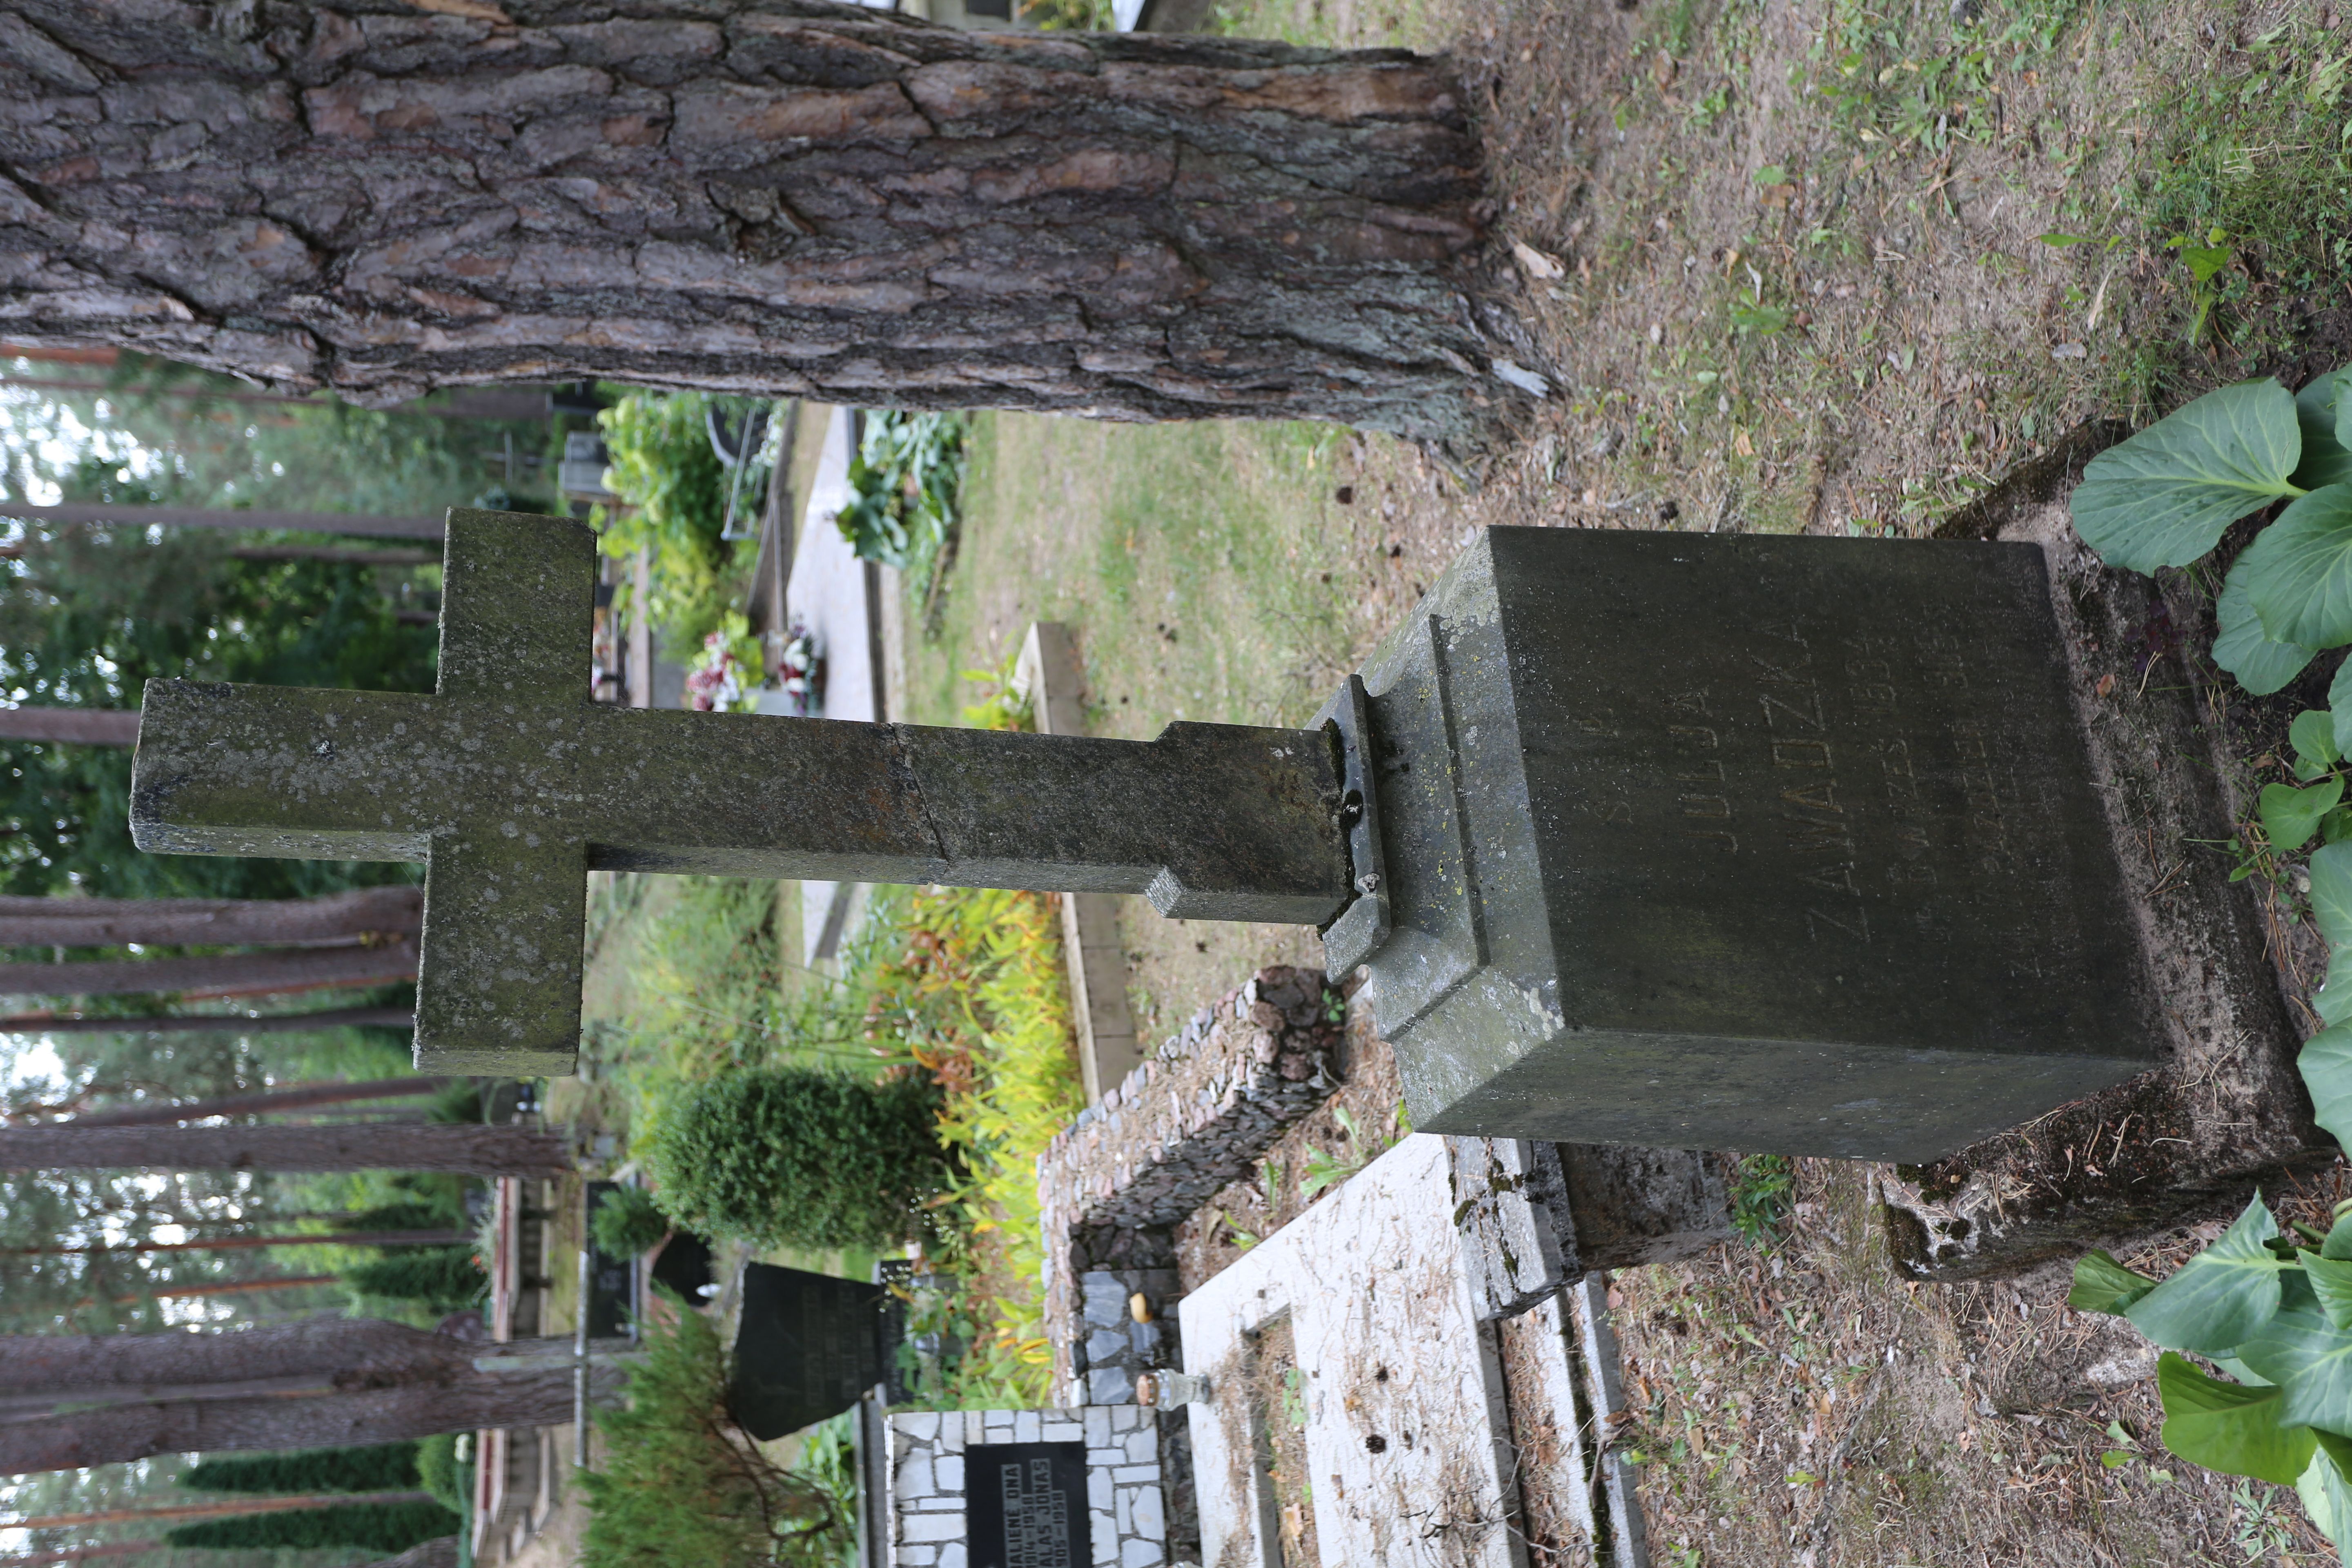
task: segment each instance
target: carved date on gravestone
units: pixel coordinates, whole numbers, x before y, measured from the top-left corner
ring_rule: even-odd
[[[965,1451],[965,1490],[969,1568],[1085,1568],[1093,1562],[1088,1515],[1086,1447],[1081,1442],[977,1445]]]

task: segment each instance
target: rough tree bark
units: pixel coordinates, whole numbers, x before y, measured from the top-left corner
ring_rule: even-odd
[[[0,946],[223,945],[253,943],[292,946],[345,945],[399,936],[415,937],[421,929],[422,891],[414,886],[386,886],[299,900],[109,899],[0,896]]]
[[[373,1443],[485,1427],[551,1425],[571,1419],[570,1339],[499,1344],[381,1321],[316,1318],[303,1322],[218,1332],[0,1338],[0,1395],[21,1411],[47,1401],[95,1406],[0,1422],[0,1473],[18,1473],[131,1460],[161,1453],[266,1447],[291,1448]],[[608,1359],[596,1366],[597,1393],[609,1394],[618,1373]],[[515,1360],[517,1371],[476,1364],[486,1357]]]
[[[450,1245],[472,1241],[473,1233],[454,1229],[277,1234],[273,1235],[189,1239],[170,1243],[148,1241],[119,1245],[0,1247],[0,1257],[61,1256],[130,1256],[163,1252],[252,1249],[267,1247],[325,1245],[379,1247]]]
[[[42,1013],[0,1017],[0,1033],[278,1033],[352,1026],[412,1028],[413,1011],[398,1007],[357,1007],[249,1017],[240,1015],[153,1014],[118,1016],[62,1016]]]
[[[60,996],[171,993],[192,998],[287,994],[309,990],[366,987],[415,978],[418,950],[412,940],[403,938],[379,945],[289,950],[192,958],[87,961],[60,963],[0,963],[0,995]]]
[[[329,1081],[289,1086],[272,1090],[208,1099],[120,1107],[74,1115],[68,1125],[84,1128],[166,1125],[216,1117],[278,1113],[323,1105],[434,1094],[457,1080],[447,1076],[415,1076],[374,1080]]]
[[[344,1123],[215,1127],[81,1127],[62,1123],[45,1127],[0,1129],[0,1171],[79,1169],[240,1170],[320,1173],[384,1169],[521,1176],[548,1175],[571,1170],[571,1155],[562,1136],[509,1125]]]
[[[1394,51],[1329,52],[1212,37],[966,32],[813,0],[478,0],[407,8],[362,0],[11,0],[0,31],[0,317],[13,339],[104,342],[382,405],[438,384],[593,375],[913,407],[993,405],[1145,420],[1223,416],[1320,418],[1436,439],[1478,432],[1507,397],[1464,292],[1465,263],[1480,240],[1480,152],[1448,64]]]

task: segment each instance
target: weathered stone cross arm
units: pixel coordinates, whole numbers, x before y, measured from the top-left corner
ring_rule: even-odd
[[[572,1071],[579,1030],[586,872],[590,868],[1146,894],[1168,916],[1322,924],[1349,898],[1334,750],[1323,732],[1178,723],[1148,742],[750,716],[616,710],[588,700],[595,540],[570,521],[458,509],[448,518],[438,686],[435,696],[153,680],[145,689],[131,811],[134,841],[146,851],[413,861],[428,866],[415,1047],[420,1069],[531,1076]]]

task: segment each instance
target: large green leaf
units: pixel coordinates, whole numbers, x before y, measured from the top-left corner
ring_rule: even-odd
[[[2333,1325],[2340,1329],[2352,1329],[2352,1261],[2332,1259],[2306,1250],[2300,1257],[2303,1271],[2315,1294],[2316,1303]]]
[[[2302,448],[2294,399],[2273,379],[2229,386],[2196,400],[2092,460],[2070,501],[2072,519],[2081,536],[2110,563],[2143,572],[2191,563],[2209,552],[2230,524],[2286,493]]]
[[[2258,813],[2272,847],[2283,853],[2299,849],[2316,834],[2322,817],[2342,801],[2346,784],[2342,778],[2330,778],[2305,789],[2280,783],[2264,786],[2258,798]]]
[[[2076,1261],[2067,1303],[2074,1310],[2117,1315],[2157,1287],[2155,1281],[2122,1267],[2106,1250],[2096,1249]]]
[[[2328,700],[2330,709],[2335,717],[2334,739],[2339,755],[2345,754],[2346,741],[2352,741],[2352,658],[2347,658],[2338,668],[2330,684]]]
[[[2308,1465],[2317,1441],[2307,1427],[2281,1420],[2287,1398],[2284,1389],[2235,1384],[2210,1378],[2180,1355],[2166,1352],[2158,1362],[2158,1387],[2166,1415],[2161,1435],[2166,1447],[2177,1456],[2213,1470],[2293,1485]]]
[[[2352,1441],[2331,1433],[2316,1432],[2317,1444],[2311,1462],[2295,1486],[2308,1516],[2338,1552],[2340,1560],[2352,1549]]]
[[[2234,566],[2226,579],[2217,605],[2218,633],[2211,651],[2215,663],[2234,676],[2244,689],[2255,695],[2267,695],[2284,688],[2316,655],[2315,649],[2273,641],[2264,629],[2245,592],[2243,574]]]
[[[2314,1102],[2315,1121],[2347,1148],[2352,1148],[2352,1025],[2336,1025],[2320,1031],[2305,1043],[2298,1058],[2298,1068]]]
[[[2330,846],[2315,850],[2307,864],[2314,923],[2322,937],[2332,945],[2352,944],[2352,845]]]
[[[2247,595],[2271,640],[2323,649],[2352,641],[2352,484],[2336,484],[2298,498],[2250,543],[2232,575],[2242,570]]]
[[[2340,395],[2352,380],[2344,369],[2316,378],[2295,397],[2296,413],[2303,443],[2300,462],[2293,476],[2293,483],[2307,490],[2352,480],[2352,453],[2338,436],[2339,426],[2352,433],[2352,404]]]
[[[2313,1426],[2352,1436],[2352,1333],[2335,1326],[2320,1310],[2309,1307],[2282,1308],[2236,1350],[2237,1358],[2285,1392],[2282,1418],[2294,1426]]]
[[[2352,948],[2338,944],[2331,947],[2326,981],[2311,998],[2312,1006],[2327,1026],[2352,1023]]]
[[[2333,711],[2312,710],[2299,713],[2290,727],[2290,742],[2296,755],[2296,777],[2307,781],[2327,773],[2343,755],[2336,739],[2336,720]]]
[[[2263,1244],[2279,1233],[2258,1192],[2249,1206],[2220,1238],[2134,1304],[2123,1315],[2161,1349],[2225,1354],[2278,1311],[2281,1262]]]

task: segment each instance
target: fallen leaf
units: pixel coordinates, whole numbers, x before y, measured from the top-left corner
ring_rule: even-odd
[[[1514,238],[1510,247],[1516,258],[1531,278],[1542,281],[1556,280],[1565,276],[1566,267],[1559,259]]]

